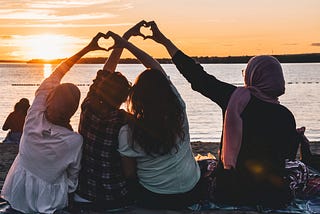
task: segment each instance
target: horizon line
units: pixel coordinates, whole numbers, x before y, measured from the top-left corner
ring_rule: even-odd
[[[66,59],[70,57],[66,57],[64,58],[47,59],[43,58],[23,59],[0,59],[0,62],[11,62],[32,63],[32,61],[52,62],[65,60]],[[230,55],[228,56],[189,56],[192,58],[226,58],[247,57],[252,57],[257,55]],[[320,54],[320,52],[315,52],[317,53],[307,53],[287,54],[260,54],[258,55],[263,55],[282,56],[287,56],[312,55],[316,55]],[[88,59],[92,59],[90,60],[99,59],[106,59],[109,57],[84,57],[79,60]],[[154,57],[155,59],[170,60],[171,60],[171,57]],[[132,58],[126,57],[125,58],[121,58],[119,59],[126,60],[136,60],[136,58]]]

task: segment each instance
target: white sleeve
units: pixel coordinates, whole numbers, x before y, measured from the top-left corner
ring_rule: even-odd
[[[71,148],[72,150],[71,152],[75,154],[74,157],[74,158],[67,168],[67,174],[68,192],[70,193],[75,191],[77,187],[78,183],[78,176],[81,166],[80,161],[81,163],[82,151],[82,144],[83,140],[81,136],[79,135],[78,134],[78,138],[75,143],[75,148]]]
[[[131,134],[129,134],[129,129],[128,125],[124,125],[126,126],[122,126],[119,132],[118,140],[119,140],[118,152],[119,152],[121,156],[131,157],[135,158],[144,156],[144,154],[138,146],[139,145],[135,145],[134,150],[132,147],[132,141]]]

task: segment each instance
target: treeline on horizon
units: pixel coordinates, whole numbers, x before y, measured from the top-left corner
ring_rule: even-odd
[[[242,63],[247,63],[252,56],[237,56],[219,57],[213,56],[215,57],[204,56],[206,57],[191,57],[196,61],[200,63],[207,64],[220,64],[235,63],[233,64],[239,63],[244,64]],[[301,54],[279,55],[272,55],[275,57],[282,63],[315,63],[320,62],[320,53],[313,53],[311,54]],[[107,58],[101,57],[95,58],[83,58],[78,61],[78,64],[104,64]],[[63,59],[46,60],[40,59],[34,59],[27,61],[27,63],[56,64],[60,63]],[[119,64],[138,64],[140,63],[137,59],[131,58],[121,58]],[[171,64],[172,62],[170,58],[157,58],[158,62],[162,64]]]

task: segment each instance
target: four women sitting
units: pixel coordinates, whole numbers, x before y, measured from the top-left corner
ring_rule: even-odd
[[[244,73],[244,87],[238,87],[219,80],[204,71],[203,67],[181,51],[159,30],[155,22],[142,21],[130,31],[131,36],[139,36],[156,41],[166,48],[178,70],[191,84],[192,89],[207,97],[221,107],[223,116],[223,133],[221,139],[220,154],[217,167],[209,177],[203,175],[193,155],[190,142],[189,129],[185,103],[159,63],[149,55],[122,37],[110,31],[106,34],[98,34],[88,46],[56,68],[53,74],[43,82],[37,91],[35,100],[28,114],[19,153],[7,176],[2,195],[14,209],[24,212],[33,212],[50,213],[67,206],[67,194],[76,190],[78,172],[80,167],[82,138],[73,132],[68,122],[79,103],[79,91],[74,85],[59,85],[60,79],[81,56],[92,50],[107,50],[98,46],[97,39],[110,37],[116,42],[110,49],[118,56],[107,60],[114,59],[113,65],[116,65],[124,48],[131,52],[146,68],[137,78],[128,93],[128,118],[112,139],[101,138],[90,140],[90,148],[84,139],[84,154],[86,163],[94,160],[102,166],[113,164],[102,151],[105,144],[120,157],[123,176],[127,178],[127,183],[117,183],[115,178],[115,184],[126,185],[139,206],[160,209],[182,209],[197,202],[210,199],[214,202],[235,205],[260,205],[277,208],[285,206],[294,198],[286,174],[286,162],[295,160],[298,147],[298,138],[294,116],[287,108],[280,104],[278,99],[285,91],[285,83],[281,66],[278,60],[271,56],[257,56],[250,59]],[[89,149],[100,148],[101,152],[99,160],[90,155]],[[103,184],[105,178],[96,174],[90,179],[98,185]],[[145,36],[140,33],[140,27],[150,27],[153,35]],[[107,107],[103,114],[103,118],[108,119],[116,109]],[[83,202],[94,203],[93,199],[80,194]],[[106,188],[111,198],[119,193],[112,192],[112,185]],[[99,95],[103,101],[103,95],[114,92],[100,90]],[[111,127],[111,123],[100,132],[109,132]],[[69,104],[63,104],[68,99]]]

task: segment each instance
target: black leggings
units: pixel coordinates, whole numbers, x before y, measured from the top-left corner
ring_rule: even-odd
[[[137,183],[136,192],[137,204],[141,207],[151,209],[169,209],[171,210],[184,209],[193,204],[199,201],[206,196],[206,186],[202,179],[200,179],[194,188],[188,192],[176,194],[160,194],[152,192],[148,190],[141,185]]]

